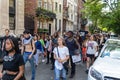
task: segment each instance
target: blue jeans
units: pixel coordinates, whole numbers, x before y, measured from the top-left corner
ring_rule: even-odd
[[[28,60],[31,66],[32,76],[31,80],[35,80],[35,75],[36,71],[35,70],[34,58],[33,55],[31,59],[29,59],[29,54],[30,56],[31,52],[24,52],[23,58],[25,63],[25,65]]]
[[[66,80],[66,70],[64,68],[61,70],[60,70],[55,67],[55,79],[53,80],[60,80],[61,75],[63,79],[64,80]]]

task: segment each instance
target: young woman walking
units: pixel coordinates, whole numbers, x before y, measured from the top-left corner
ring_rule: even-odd
[[[69,58],[69,53],[68,49],[65,45],[65,42],[63,38],[61,37],[59,37],[58,40],[58,46],[54,48],[53,53],[54,53],[55,65],[55,80],[60,80],[60,76],[62,76],[63,80],[66,80],[66,70],[64,66],[63,65],[66,61],[67,63],[67,61]]]
[[[19,49],[18,40],[17,39],[13,37],[10,37],[6,39],[5,44],[5,49],[6,53],[3,60],[3,67],[0,73],[0,78],[3,80],[25,80],[24,73],[24,61],[22,55],[20,53]]]

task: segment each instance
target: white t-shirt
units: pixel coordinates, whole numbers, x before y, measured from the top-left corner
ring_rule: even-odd
[[[96,49],[98,45],[96,41],[88,41],[86,44],[87,50],[87,54],[93,54],[93,56],[96,52]]]
[[[57,50],[56,46],[53,51],[53,52],[56,56],[58,59],[58,53],[59,50],[59,55],[61,59],[65,59],[68,54],[69,56],[69,51],[67,47],[63,46],[65,47],[59,48],[61,47],[58,47],[58,52]],[[60,70],[64,68],[63,67],[62,63],[59,63],[58,60],[55,60],[55,67]]]

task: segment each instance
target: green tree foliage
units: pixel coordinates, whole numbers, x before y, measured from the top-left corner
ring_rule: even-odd
[[[102,4],[100,0],[87,0],[84,6],[85,6],[84,10],[82,11],[86,14],[84,15],[93,22],[93,24],[90,28],[90,30],[92,33],[96,30],[94,29],[97,29],[98,25],[98,22],[101,17],[102,11],[101,13],[103,6],[104,8],[104,4]]]
[[[49,19],[50,20],[56,18],[56,14],[43,8],[38,7],[36,10],[36,16],[42,19]]]
[[[94,29],[99,26],[101,29],[105,29],[106,27],[107,31],[112,31],[118,34],[120,34],[120,4],[119,0],[118,1],[116,0],[104,0],[104,2],[101,1],[103,0],[87,0],[85,4],[85,11],[84,9],[85,15],[86,17],[92,20],[93,24],[92,28],[93,27],[95,27],[91,29]],[[103,11],[103,7],[104,8],[107,7],[109,8],[109,11]]]
[[[109,9],[110,9],[108,13],[107,11],[105,14],[105,11],[102,15],[102,17],[100,21],[100,22],[102,25],[102,27],[105,27],[109,30],[107,31],[111,31],[117,34],[120,34],[120,2],[116,1],[118,0],[114,0],[108,1],[110,0],[105,0],[106,6],[108,5]]]

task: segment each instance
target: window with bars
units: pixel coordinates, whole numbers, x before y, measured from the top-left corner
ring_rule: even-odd
[[[59,29],[61,29],[61,19],[59,19]]]
[[[47,2],[44,2],[44,8],[47,10],[48,9],[47,4]]]
[[[38,3],[38,7],[42,7],[42,2],[40,0]]]
[[[59,11],[61,14],[61,4],[59,4]]]
[[[9,24],[10,30],[15,30],[15,16],[10,16],[9,19]]]
[[[55,4],[55,11],[57,11],[58,5],[56,1]]]
[[[55,19],[55,30],[57,30],[57,19]]]
[[[14,0],[9,0],[9,7],[14,7]]]
[[[15,30],[15,0],[9,0],[9,24],[10,30]]]

